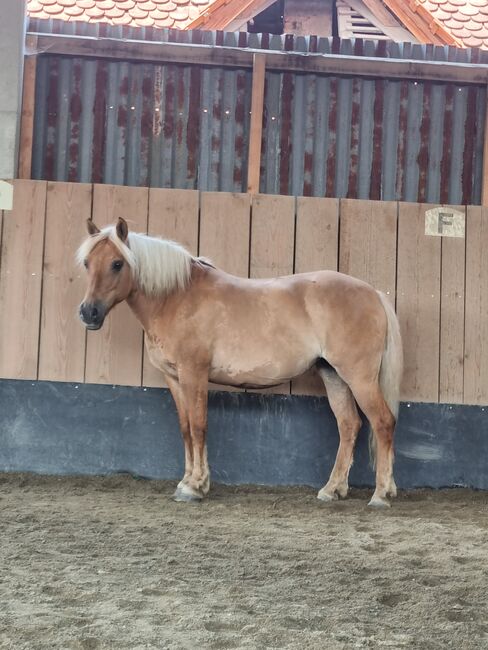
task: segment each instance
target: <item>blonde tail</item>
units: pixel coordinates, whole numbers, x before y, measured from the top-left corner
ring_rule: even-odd
[[[387,317],[387,334],[381,364],[379,378],[380,387],[384,398],[391,412],[397,421],[399,407],[401,383],[403,371],[403,349],[399,323],[393,307],[385,294],[378,291],[378,293]],[[370,429],[369,447],[370,451],[370,457],[374,465],[376,453],[374,437]]]

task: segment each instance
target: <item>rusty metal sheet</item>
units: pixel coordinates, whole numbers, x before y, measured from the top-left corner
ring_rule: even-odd
[[[451,204],[480,203],[486,88],[443,83],[343,77],[270,71],[266,72],[260,190],[266,193],[414,201]],[[251,72],[247,70],[199,66],[103,61],[44,55],[38,59],[33,167],[33,178],[239,192],[246,190],[251,90]],[[479,51],[371,41],[224,34],[220,32],[180,32],[94,25],[70,26],[71,32],[92,35],[257,47],[305,52],[314,51],[366,56],[485,62],[488,55]],[[67,26],[52,25],[48,28],[66,32]]]

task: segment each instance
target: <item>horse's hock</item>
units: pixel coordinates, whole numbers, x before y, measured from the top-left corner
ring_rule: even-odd
[[[434,206],[421,204],[220,193],[15,180],[13,210],[3,212],[0,267],[0,394],[2,470],[56,473],[103,473],[124,470],[148,477],[177,478],[183,466],[175,412],[161,379],[144,352],[142,330],[124,305],[100,332],[85,333],[78,321],[77,309],[85,288],[82,273],[74,264],[74,254],[84,236],[85,220],[91,217],[99,226],[115,222],[118,216],[126,217],[132,230],[160,235],[180,242],[193,253],[211,258],[217,266],[239,276],[259,278],[330,268],[364,279],[387,295],[398,312],[404,342],[405,368],[399,424],[396,435],[396,477],[400,487],[458,485],[488,488],[484,465],[488,443],[483,433],[484,408],[488,401],[487,309],[488,269],[482,257],[488,238],[483,207],[455,206],[438,211],[438,233],[431,233]],[[322,485],[330,468],[337,443],[335,424],[316,377],[309,375],[258,395],[253,391],[216,392],[210,398],[209,451],[214,481]],[[366,459],[365,436],[360,433],[358,455],[351,474],[351,484],[371,484],[373,476]],[[464,232],[450,237],[451,216],[465,221]]]

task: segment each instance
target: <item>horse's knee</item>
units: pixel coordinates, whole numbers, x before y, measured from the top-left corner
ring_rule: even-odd
[[[389,445],[393,444],[394,424],[394,418],[390,419],[381,419],[376,425],[375,429],[377,437],[382,441]]]
[[[355,444],[354,443],[356,439],[362,423],[358,415],[357,417],[352,417],[338,418],[338,425],[341,441],[345,443]]]

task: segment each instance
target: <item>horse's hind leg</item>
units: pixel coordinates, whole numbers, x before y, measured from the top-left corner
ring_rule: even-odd
[[[376,457],[376,488],[369,505],[375,507],[390,506],[387,496],[396,496],[396,487],[393,477],[393,438],[396,421],[385,400],[377,381],[359,382],[355,381],[351,383],[351,388],[359,406],[369,420],[375,437]]]
[[[354,446],[361,424],[353,394],[347,384],[343,381],[332,367],[319,367],[318,371],[324,383],[331,408],[336,418],[339,431],[340,441],[335,463],[328,482],[318,493],[318,498],[324,501],[336,500],[338,495],[343,498],[347,497],[348,487],[348,477],[353,458]]]

